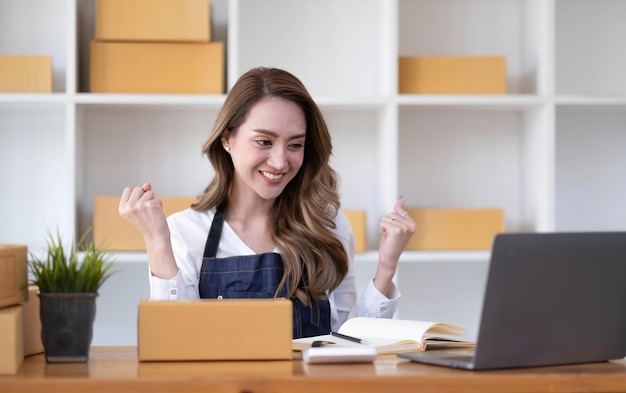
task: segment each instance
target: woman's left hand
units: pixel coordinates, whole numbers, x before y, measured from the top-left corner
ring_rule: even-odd
[[[399,260],[401,254],[416,229],[415,223],[404,208],[404,202],[401,198],[396,203],[392,212],[385,215],[381,220],[379,227],[381,236],[379,247],[379,262],[374,280],[374,284],[381,293],[388,296],[391,288],[392,279],[395,274]]]

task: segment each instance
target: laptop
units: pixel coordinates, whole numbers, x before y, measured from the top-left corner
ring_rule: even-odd
[[[476,346],[472,349],[442,350],[403,353],[396,355],[416,362],[473,370],[512,368],[596,362],[620,359],[626,357],[626,232],[499,234],[494,240]]]

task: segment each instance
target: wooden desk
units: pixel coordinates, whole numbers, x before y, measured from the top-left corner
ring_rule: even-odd
[[[42,354],[26,358],[18,376],[0,376],[0,393],[55,392],[113,393],[136,392],[156,393],[161,392],[221,392],[238,393],[269,392],[322,392],[326,393],[369,392],[482,392],[626,392],[626,360],[603,363],[508,370],[472,372],[417,364],[392,356],[381,357],[374,364],[334,365],[307,365],[300,361],[259,361],[138,363],[135,347],[94,347],[88,363],[68,364],[47,364]]]

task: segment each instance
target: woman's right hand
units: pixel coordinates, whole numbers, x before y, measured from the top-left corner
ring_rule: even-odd
[[[122,193],[119,205],[119,214],[136,228],[141,234],[145,242],[152,275],[166,279],[174,277],[178,271],[174,258],[171,246],[169,229],[163,209],[162,202],[156,198],[150,183],[146,183],[139,187],[125,187]]]
[[[126,187],[122,193],[119,206],[119,214],[136,228],[138,229],[147,242],[150,238],[155,240],[161,237],[169,237],[169,230],[163,210],[162,202],[156,198],[149,182],[140,187]]]

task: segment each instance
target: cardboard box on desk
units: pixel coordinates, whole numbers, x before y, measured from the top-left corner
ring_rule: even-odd
[[[90,92],[95,93],[155,93],[184,94],[222,94],[224,90],[224,50],[222,42],[197,43],[149,43],[127,42],[106,42],[92,41],[90,48]]]
[[[34,285],[30,285],[28,288],[29,292],[28,301],[23,304],[23,328],[24,350],[24,356],[28,356],[44,352],[41,334],[40,303],[38,294],[38,287]]]
[[[140,361],[235,360],[259,360],[280,359],[287,360],[292,358],[292,302],[287,299],[201,299],[199,300],[142,300],[139,305],[138,318],[138,357]]]
[[[95,40],[134,41],[201,41],[208,42],[210,38],[210,0],[96,0],[95,21]]]
[[[503,209],[407,209],[411,217],[417,223],[417,229],[405,249],[410,250],[487,250],[491,249],[494,236],[498,233],[504,232],[505,228]]]
[[[367,251],[367,237],[366,216],[366,212],[363,210],[342,210],[349,222],[353,232],[355,240],[355,252],[360,253]]]
[[[28,272],[27,249],[27,245],[16,245],[0,244],[0,307],[16,305],[24,302],[28,300]]]
[[[97,245],[103,245],[107,247],[108,251],[146,251],[145,243],[140,233],[128,222],[119,215],[119,209],[120,196],[96,196],[94,200],[94,220],[93,229],[94,243]],[[185,197],[159,197],[163,205],[164,214],[167,216],[176,212],[184,210],[197,201],[197,198]]]
[[[22,305],[0,308],[0,375],[17,374],[24,360],[23,341],[23,314]]]
[[[399,94],[507,94],[506,67],[506,58],[502,56],[422,56],[418,57],[399,57]]]
[[[51,93],[53,89],[52,86],[52,60],[50,56],[0,56],[0,93]]]

